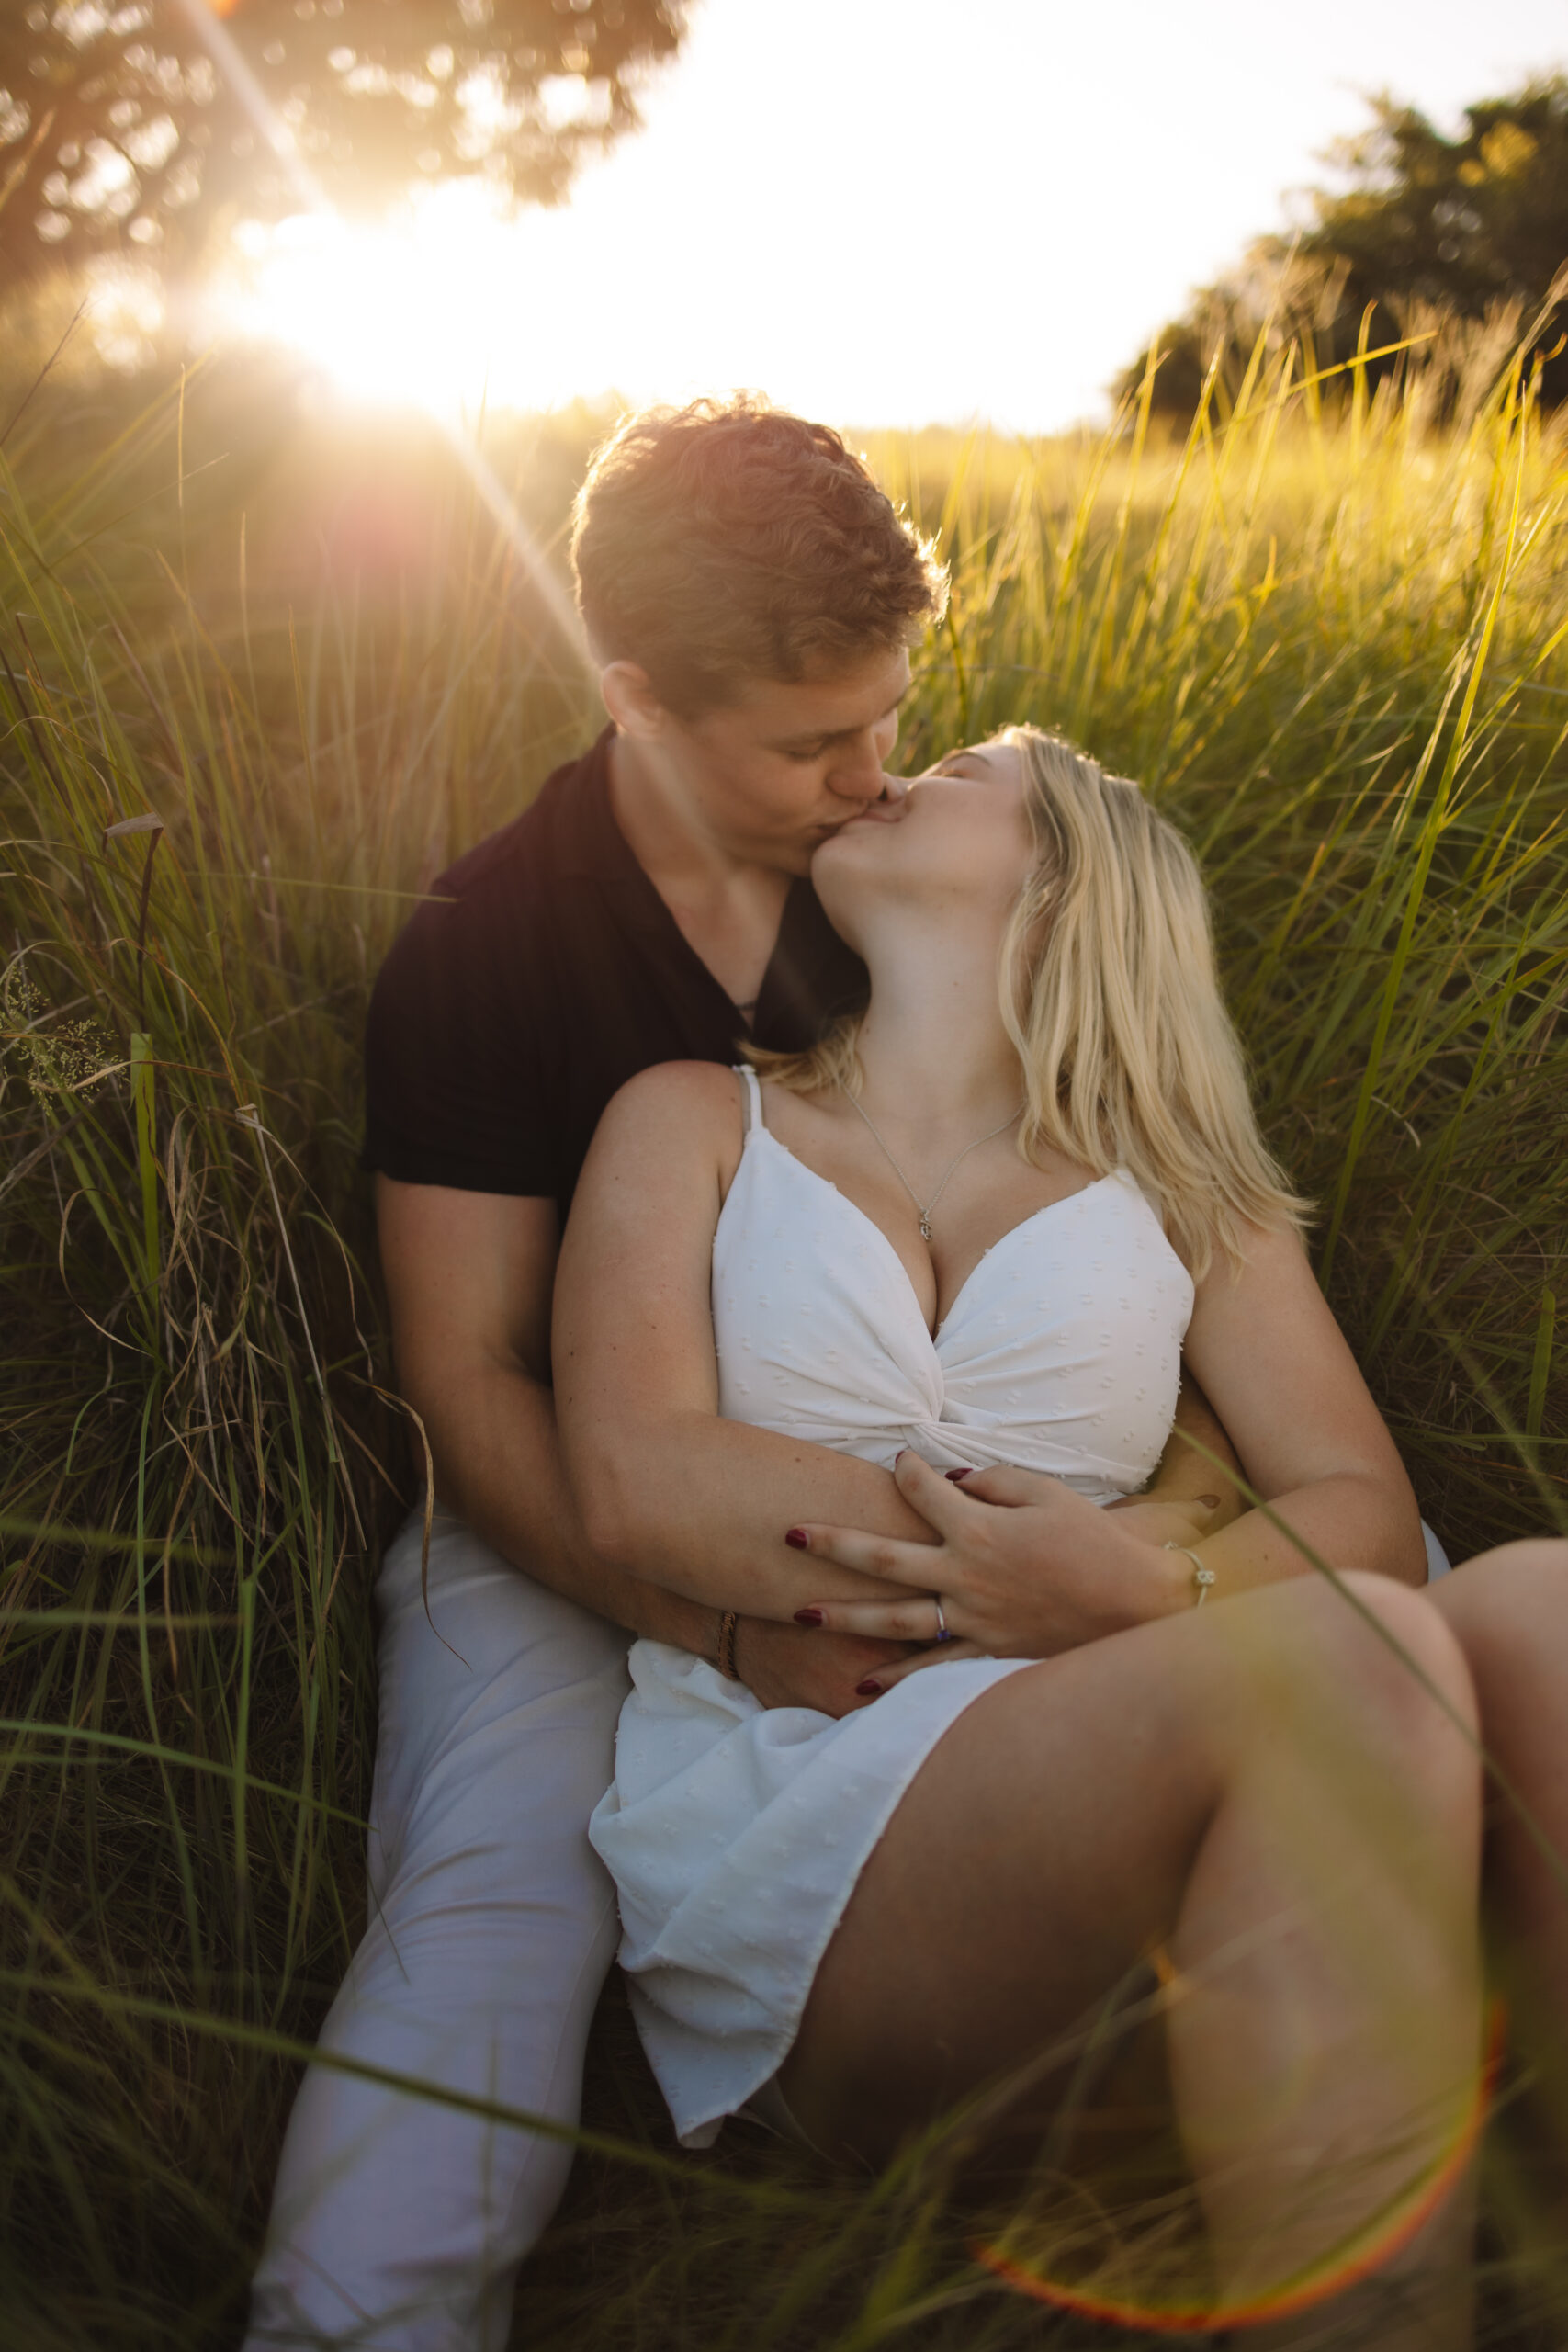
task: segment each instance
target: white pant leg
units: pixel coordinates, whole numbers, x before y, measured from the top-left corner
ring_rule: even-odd
[[[615,1726],[626,1688],[626,1635],[521,1575],[452,1516],[437,1512],[429,1556],[429,1620],[420,1592],[420,1520],[411,1521],[389,1550],[378,1585],[380,1724],[368,1846],[371,1910],[366,1934],[320,2036],[321,2048],[570,2123],[578,2120],[585,2037],[618,1934],[612,1883],[586,1840],[586,1820],[612,1778]],[[370,2352],[504,2352],[517,2265],[554,2212],[570,2164],[570,2146],[314,2064],[303,2079],[286,2136],[265,2246],[254,2278],[246,2352],[348,2345]]]
[[[1451,1572],[1451,1564],[1444,1547],[1432,1528],[1423,1519],[1422,1531],[1427,1563],[1427,1583],[1433,1582]]]

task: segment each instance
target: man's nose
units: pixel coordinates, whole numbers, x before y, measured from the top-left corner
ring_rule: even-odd
[[[869,805],[874,801],[902,799],[906,787],[901,780],[886,776],[881,768],[882,747],[870,730],[852,747],[848,746],[835,762],[827,779],[830,789],[841,797]]]

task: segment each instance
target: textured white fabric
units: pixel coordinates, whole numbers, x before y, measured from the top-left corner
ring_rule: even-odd
[[[1193,1285],[1142,1194],[1125,1176],[1111,1176],[1025,1220],[982,1258],[933,1340],[893,1246],[847,1198],[790,1154],[761,1125],[755,1078],[747,1072],[751,1110],[741,1159],[715,1232],[713,1296],[723,1414],[888,1464],[907,1446],[940,1468],[1007,1463],[1054,1474],[1100,1504],[1138,1488],[1155,1466],[1171,1428]],[[590,1835],[618,1883],[626,1967],[639,2029],[683,2143],[699,2147],[777,2070],[794,2040],[814,1973],[862,1867],[925,1757],[968,1703],[1027,1661],[962,1660],[922,1672],[840,1723],[809,1710],[769,1710],[704,1662],[663,1645],[639,1641],[629,1656],[634,1687],[617,1730],[615,1782],[593,1815]]]
[[[566,2123],[577,2120],[587,2028],[615,1946],[614,1889],[586,1841],[587,1815],[609,1781],[615,1722],[626,1690],[626,1634],[528,1579],[449,1514],[437,1512],[430,1552],[428,1619],[420,1590],[420,1523],[412,1521],[389,1550],[379,1583],[379,1733],[368,1845],[370,1924],[321,2035],[321,2049]],[[504,2352],[518,2262],[553,2214],[570,2163],[570,2145],[312,2064],[299,2090],[286,2138],[266,2244],[254,2284],[247,2350],[354,2346],[376,2352]]]
[[[755,1073],[746,1069],[750,1112],[742,1158],[715,1230],[712,1295],[721,1413],[888,1464],[908,1446],[940,1468],[1005,1464],[1050,1474],[1100,1502],[1136,1490],[1154,1470],[1170,1430],[1180,1376],[1180,1345],[1193,1306],[1193,1283],[1136,1184],[1124,1172],[1109,1176],[1026,1218],[983,1255],[933,1339],[892,1242],[852,1201],[790,1153],[763,1125]]]

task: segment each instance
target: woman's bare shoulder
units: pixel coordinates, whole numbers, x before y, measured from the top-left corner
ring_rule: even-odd
[[[621,1087],[607,1107],[638,1118],[687,1114],[712,1115],[725,1110],[733,1119],[741,1102],[741,1080],[735,1069],[716,1063],[692,1060],[660,1063],[639,1072]]]
[[[685,1161],[712,1154],[724,1158],[738,1152],[743,1128],[741,1082],[735,1070],[715,1063],[686,1061],[658,1064],[637,1074],[614,1095],[602,1116],[595,1149],[646,1148],[655,1145],[675,1151]]]

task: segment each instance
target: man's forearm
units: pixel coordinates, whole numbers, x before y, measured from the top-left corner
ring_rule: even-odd
[[[436,1397],[410,1399],[423,1419],[434,1462],[436,1490],[442,1500],[506,1558],[547,1588],[635,1634],[716,1658],[720,1618],[716,1611],[640,1581],[592,1551],[561,1463],[551,1392],[520,1369],[498,1365]]]
[[[603,1553],[634,1574],[711,1606],[787,1623],[800,1607],[829,1599],[871,1600],[895,1593],[871,1575],[830,1567],[825,1588],[821,1566],[790,1544],[789,1531],[823,1518],[859,1527],[871,1536],[930,1543],[931,1528],[904,1500],[889,1470],[827,1445],[698,1409],[612,1421],[593,1400],[567,1394],[564,1406],[565,1452],[592,1539]]]
[[[1414,1584],[1424,1583],[1427,1571],[1419,1519],[1410,1499],[1374,1476],[1346,1472],[1274,1498],[1268,1510],[1250,1510],[1216,1533],[1193,1539],[1204,1565],[1215,1573],[1214,1597],[1315,1572],[1313,1554],[1337,1570],[1362,1569]]]

